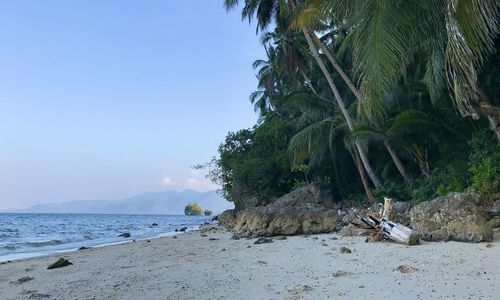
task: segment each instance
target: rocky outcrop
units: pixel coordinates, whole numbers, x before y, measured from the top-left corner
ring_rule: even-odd
[[[485,209],[480,206],[481,200],[479,194],[472,192],[464,192],[462,193],[454,193],[421,203],[410,210],[411,225],[413,229],[420,231],[422,235],[421,238],[428,241],[446,241],[451,240],[469,242],[491,241],[493,237],[493,231],[487,220],[487,213]]]
[[[228,229],[233,229],[235,226],[237,222],[235,211],[232,209],[224,211],[222,214],[221,213],[218,217],[218,219],[219,225],[220,225]]]
[[[410,202],[395,202],[392,210],[388,217],[389,220],[406,226],[409,226],[411,222],[410,214],[411,206]]]
[[[324,205],[325,198],[316,186],[306,186],[283,196],[269,205],[250,208],[235,212],[231,212],[227,211],[219,216],[219,223],[234,230],[235,237],[250,237],[305,234],[323,233],[333,231],[337,224],[339,217],[336,209],[328,209],[328,206],[332,207],[332,205]]]
[[[233,200],[235,207],[235,211],[239,211],[248,208],[256,207],[260,205],[264,205],[266,203],[261,203],[255,194],[250,191],[243,185],[239,183],[235,183],[231,190],[231,197]]]

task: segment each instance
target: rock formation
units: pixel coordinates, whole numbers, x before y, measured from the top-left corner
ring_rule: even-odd
[[[271,204],[265,206],[253,207],[237,211],[227,211],[219,216],[219,223],[229,228],[233,229],[236,237],[250,237],[303,234],[309,234],[330,232],[335,229],[339,218],[337,210],[333,208],[330,200],[322,194],[319,188],[313,184],[296,190],[279,198]]]
[[[449,240],[469,242],[491,241],[493,237],[493,231],[487,220],[487,214],[485,209],[481,205],[481,200],[479,194],[472,192],[464,192],[462,193],[452,193],[448,195],[440,197],[430,201],[423,202],[411,209],[410,214],[412,228],[421,232],[423,240],[432,241],[445,241]]]

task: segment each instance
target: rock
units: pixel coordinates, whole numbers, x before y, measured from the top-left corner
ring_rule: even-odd
[[[184,232],[189,228],[185,227],[183,227],[179,229],[179,232]]]
[[[33,292],[29,297],[28,299],[38,299],[49,298],[50,296],[51,295],[39,293]]]
[[[160,226],[157,224],[159,223],[152,223],[152,225],[150,226],[155,227]]]
[[[119,235],[118,236],[118,237],[129,238],[131,237],[130,233],[126,232],[127,233],[123,233]]]
[[[236,216],[234,210],[230,209],[223,212],[218,218],[219,225],[224,227],[230,229],[234,228],[237,222]]]
[[[205,225],[210,225],[210,222],[206,221],[202,224]]]
[[[418,269],[413,267],[404,265],[401,265],[399,266],[393,270],[394,272],[407,273],[412,273],[418,271]]]
[[[276,240],[287,240],[287,237],[285,236],[278,236],[277,235]]]
[[[398,201],[393,204],[393,207],[392,211],[389,215],[388,219],[393,222],[401,224],[406,226],[410,226],[411,220],[410,216],[411,204],[410,202],[404,202]]]
[[[336,277],[342,277],[352,275],[352,273],[350,272],[343,271],[339,271],[334,273],[333,272],[332,277],[338,278]]]
[[[435,199],[430,201],[423,202],[411,209],[410,214],[412,228],[420,232],[423,240],[430,241],[447,241],[451,240],[456,241],[471,242],[492,241],[493,237],[493,231],[486,218],[487,214],[486,210],[479,205],[481,202],[480,196],[476,193],[468,191],[461,193],[452,193]]]
[[[20,278],[14,283],[18,284],[22,284],[26,282],[30,281],[34,279],[35,278],[27,276],[25,277]]]
[[[179,229],[175,229],[175,232],[179,232]]]
[[[239,211],[245,209],[267,204],[260,201],[258,197],[250,190],[241,183],[235,182],[232,187],[231,192],[231,197],[233,200],[235,207],[235,211]]]
[[[176,236],[171,237],[174,239],[175,239],[179,238]]]
[[[354,225],[350,224],[341,229],[340,234],[345,237],[350,236],[365,236],[369,235],[372,231],[367,229],[360,228]]]
[[[323,201],[319,191],[313,186],[306,186],[283,196],[271,204],[265,206],[250,208],[233,213],[234,219],[231,219],[231,215],[227,212],[227,217],[224,216],[227,211],[218,218],[221,225],[223,220],[227,218],[227,223],[232,224],[228,227],[233,229],[236,236],[243,237],[251,237],[324,233],[332,232],[336,227],[339,217],[336,209],[329,209],[321,203]]]
[[[216,241],[221,239],[215,238],[209,238],[210,241]]]
[[[491,207],[489,211],[489,212],[493,214],[498,214],[496,215],[500,214],[500,200],[496,200]]]
[[[85,246],[79,248],[77,249],[81,251],[82,250],[86,250],[91,248],[89,247],[83,247]]]
[[[59,268],[71,265],[74,265],[68,260],[63,258],[59,258],[56,262],[48,266],[47,269],[52,269]]]
[[[343,254],[347,254],[352,253],[352,250],[346,247],[340,247],[340,253]]]
[[[219,216],[217,215],[213,217],[212,217],[211,221],[218,221]]]
[[[273,240],[269,238],[262,237],[258,239],[253,243],[256,244],[272,243],[273,243]]]
[[[488,224],[493,228],[499,228],[500,226],[500,216],[497,216],[488,221]]]

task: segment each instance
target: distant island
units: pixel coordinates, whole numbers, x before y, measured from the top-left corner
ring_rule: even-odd
[[[210,216],[212,213],[212,211],[203,209],[201,206],[195,203],[189,203],[185,208],[184,210],[184,214],[187,215],[203,215]]]
[[[26,209],[5,211],[3,212],[24,213],[88,213],[111,214],[161,214],[184,215],[186,206],[191,203],[195,203],[203,208],[201,214],[207,212],[220,213],[226,209],[230,209],[234,207],[233,203],[226,200],[215,191],[203,192],[199,192],[192,190],[185,190],[180,192],[176,191],[172,191],[145,193],[124,199],[112,200],[103,200],[75,201],[69,202],[40,204],[32,206]]]

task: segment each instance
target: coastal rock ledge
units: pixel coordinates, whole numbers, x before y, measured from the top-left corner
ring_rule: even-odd
[[[465,192],[461,193],[452,193],[448,195],[440,197],[430,201],[423,202],[411,209],[410,214],[412,228],[421,232],[423,240],[430,241],[452,241],[473,242],[492,241],[493,237],[493,232],[492,228],[487,221],[487,212],[481,205],[481,198],[477,193],[471,192]]]
[[[227,211],[219,216],[219,223],[224,226],[233,230],[235,237],[254,237],[287,235],[326,233],[335,230],[339,217],[337,210],[333,208],[316,186],[306,186],[283,196],[269,205],[257,207],[248,208],[238,211]]]

